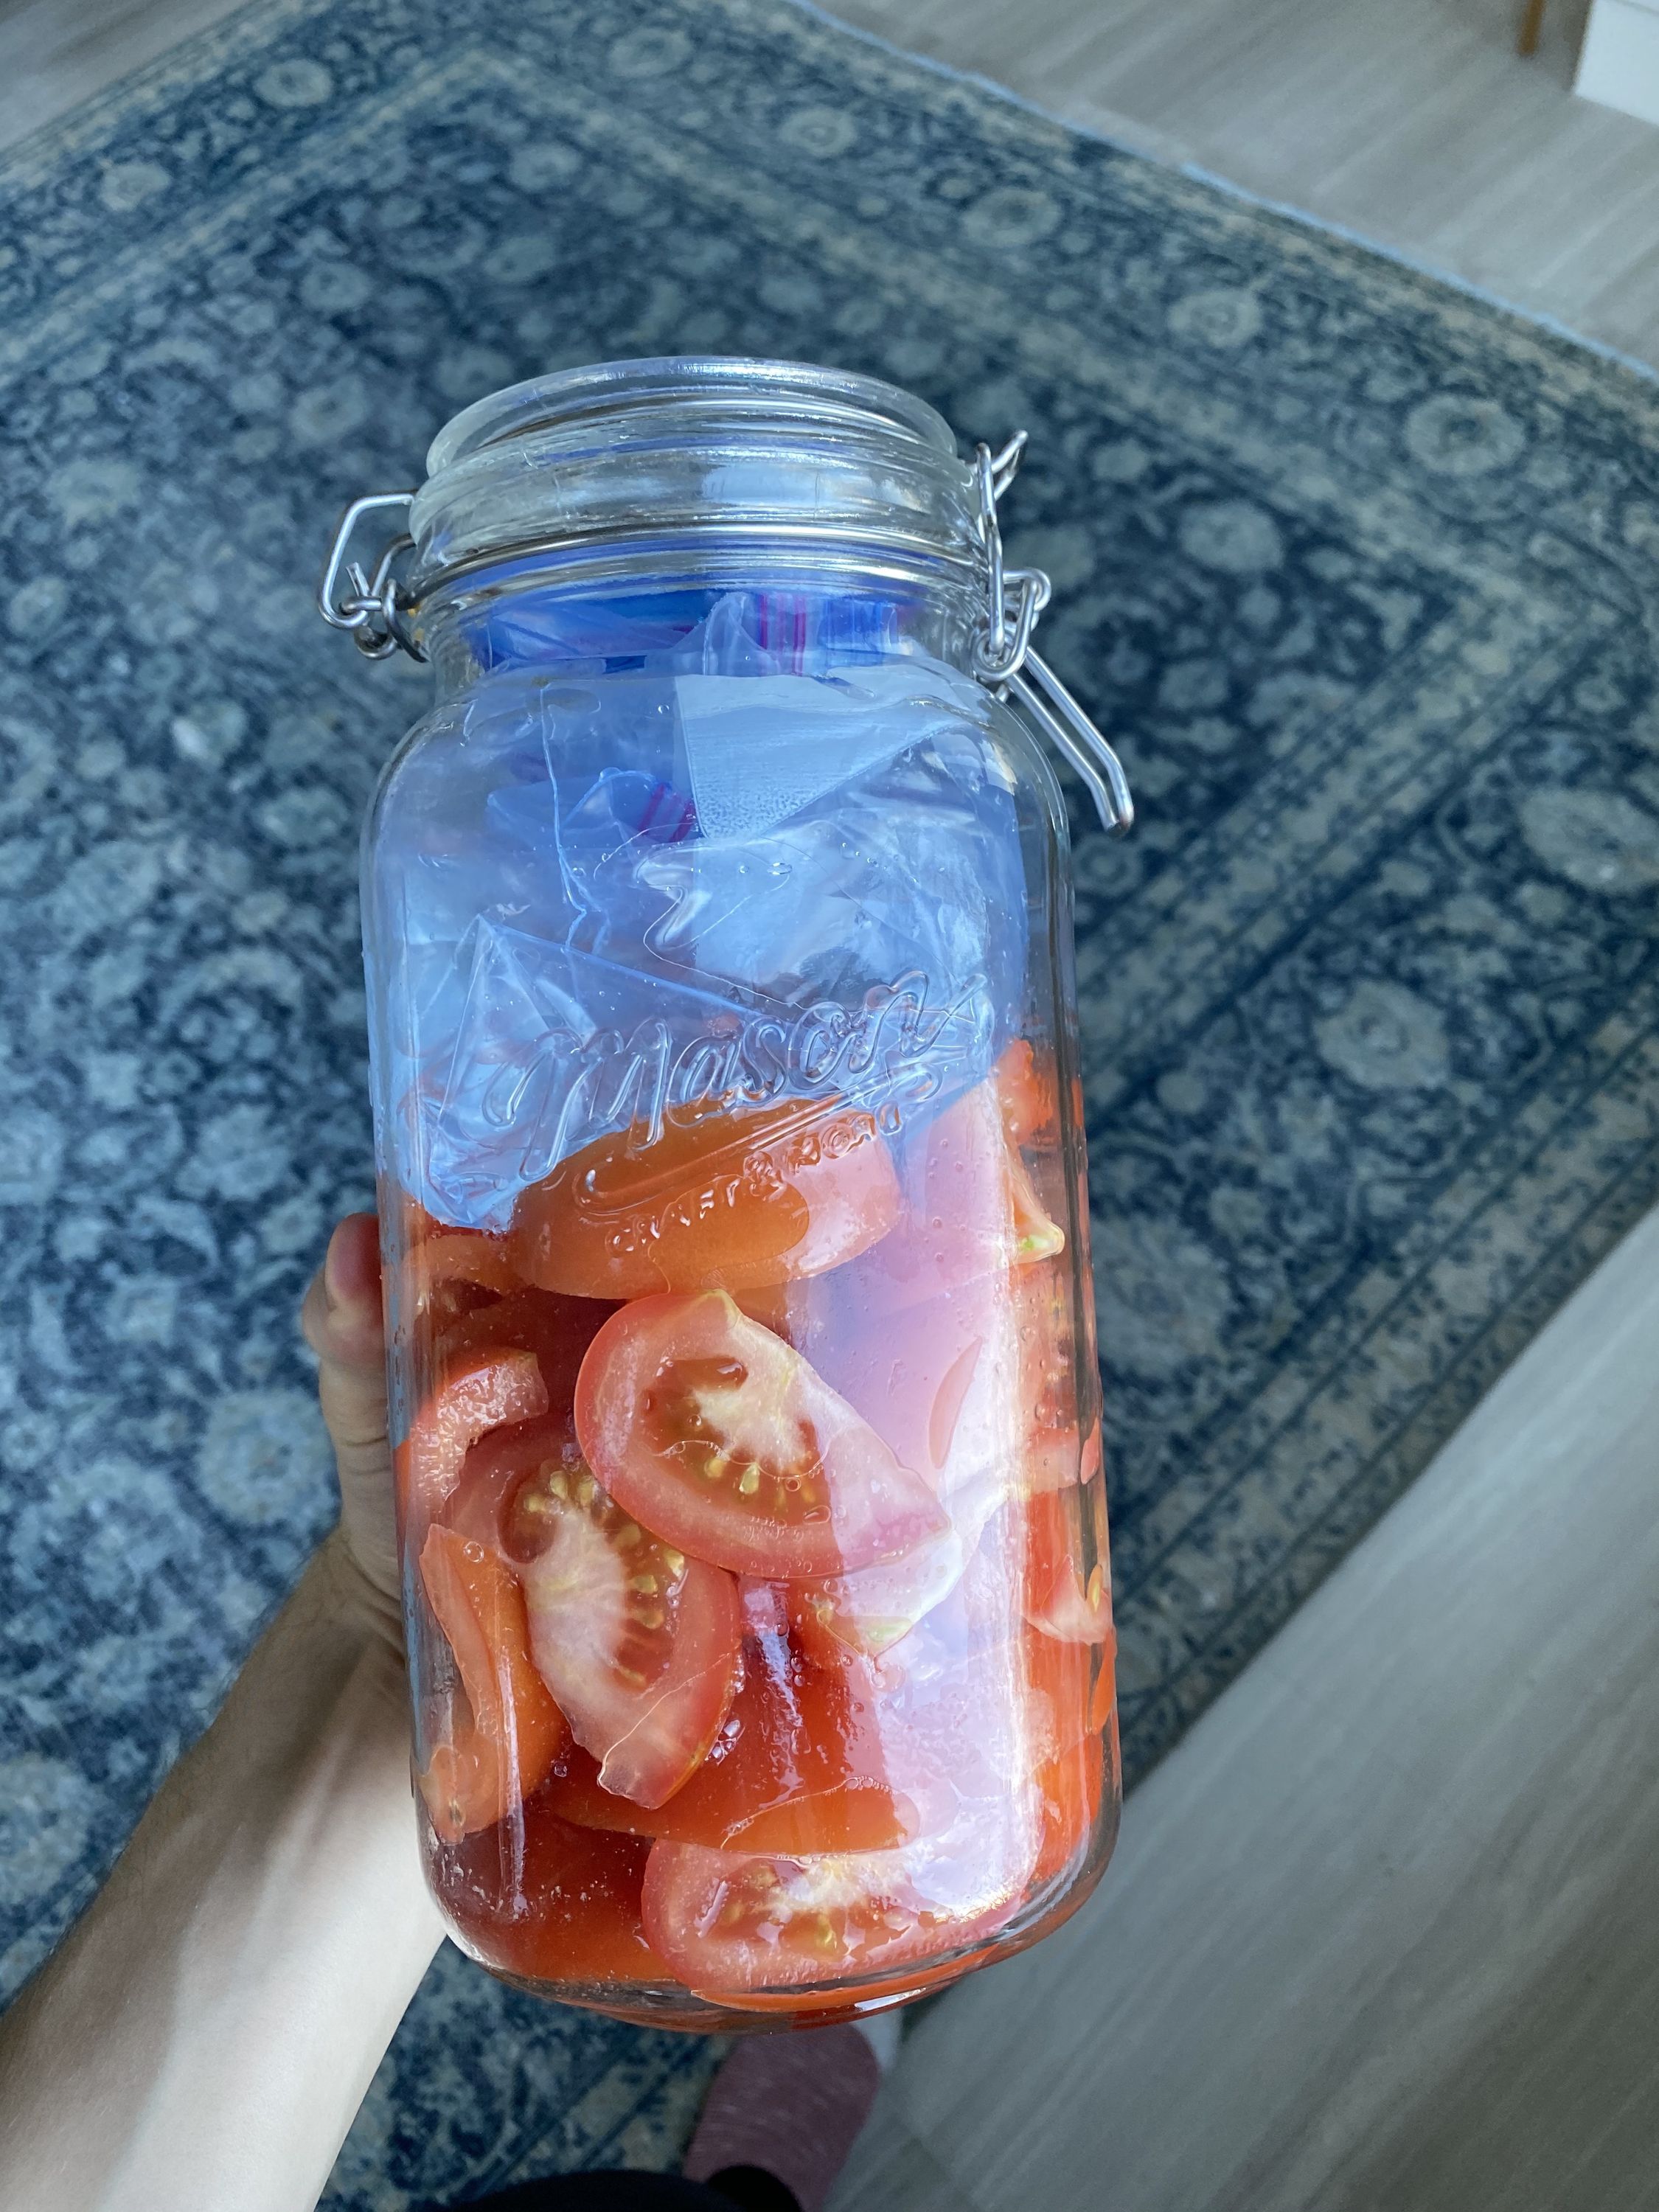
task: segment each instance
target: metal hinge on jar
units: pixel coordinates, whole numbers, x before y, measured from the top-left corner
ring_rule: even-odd
[[[400,557],[413,548],[414,541],[405,530],[394,535],[381,549],[372,574],[349,556],[353,538],[365,516],[397,508],[406,517],[416,495],[410,491],[368,495],[353,501],[344,511],[336,532],[317,595],[318,610],[329,626],[351,634],[360,651],[371,659],[382,659],[400,648],[419,661],[425,658],[405,623],[405,605],[392,572]],[[343,580],[355,587],[343,594]]]
[[[1029,437],[1021,430],[996,455],[982,442],[975,449],[980,502],[978,526],[987,562],[988,611],[973,652],[973,673],[995,695],[1015,702],[1079,775],[1092,798],[1103,828],[1118,836],[1132,828],[1135,811],[1124,769],[1110,744],[1060,678],[1031,647],[1033,631],[1053,592],[1050,580],[1042,570],[1005,568],[997,503],[1015,477]]]

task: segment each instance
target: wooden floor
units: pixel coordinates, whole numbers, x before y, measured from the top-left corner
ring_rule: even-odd
[[[1588,0],[1549,0],[1540,55],[1524,62],[1514,52],[1517,0],[828,0],[828,13],[904,48],[985,76],[1055,114],[1358,234],[1659,366],[1659,129],[1574,98],[1569,88]]]
[[[1607,1260],[1408,1492],[1129,1802],[1117,1861],[1085,1913],[1034,1951],[952,1991],[913,2031],[830,2212],[1652,2212],[1659,2196],[1659,1254],[1657,1216]]]

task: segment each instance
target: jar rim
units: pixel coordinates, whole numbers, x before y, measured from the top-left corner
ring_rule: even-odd
[[[426,456],[428,479],[490,447],[547,429],[663,408],[729,409],[738,402],[768,417],[909,437],[955,461],[957,441],[939,411],[901,386],[862,373],[788,360],[714,356],[672,356],[632,358],[576,366],[520,381],[473,402],[443,425]]]
[[[976,569],[982,557],[975,477],[944,417],[923,399],[872,376],[805,363],[719,356],[683,356],[606,362],[555,372],[489,394],[453,417],[431,445],[428,480],[413,499],[409,526],[416,550],[410,582],[417,595],[505,556],[540,549],[568,554],[684,534],[902,550],[951,569]]]

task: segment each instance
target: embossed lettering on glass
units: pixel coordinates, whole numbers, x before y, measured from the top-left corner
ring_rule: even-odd
[[[326,617],[376,658],[404,649],[432,664],[439,697],[387,767],[365,836],[363,903],[419,1820],[429,1880],[459,1943],[499,1975],[555,1997],[667,2026],[764,2029],[890,2007],[1036,1941],[1087,1896],[1111,1849],[1118,1796],[1112,1625],[1074,1018],[1066,817],[1047,746],[1079,769],[1109,826],[1127,826],[1129,796],[1109,748],[1031,647],[1048,579],[1004,568],[996,515],[1023,442],[964,461],[932,409],[878,381],[789,364],[682,359],[551,375],[480,402],[442,431],[419,493],[370,495],[343,519],[319,595]]]

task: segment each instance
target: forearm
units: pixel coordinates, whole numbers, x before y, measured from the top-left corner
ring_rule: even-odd
[[[105,1891],[0,2027],[0,2202],[47,2212],[295,2212],[313,2204],[373,2073],[442,1933],[419,1872],[409,1791],[406,1693],[393,1644],[343,1591],[352,1572],[326,1545],[243,1671],[221,1715],[148,1810]]]

